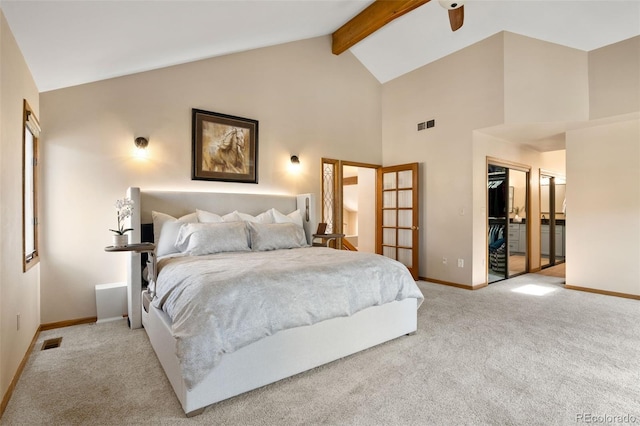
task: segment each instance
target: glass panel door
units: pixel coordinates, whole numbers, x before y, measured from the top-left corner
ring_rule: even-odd
[[[341,227],[336,226],[340,223],[341,211],[336,206],[341,204],[338,198],[339,193],[336,189],[337,185],[340,180],[340,169],[338,166],[339,160],[322,158],[322,222],[327,224],[325,232],[329,234],[341,232]]]
[[[393,259],[400,261],[410,270],[414,279],[418,279],[418,250],[419,244],[418,235],[418,163],[382,168],[378,170],[378,211],[379,235],[377,252]]]

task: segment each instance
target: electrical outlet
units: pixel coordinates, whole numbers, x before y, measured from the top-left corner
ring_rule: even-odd
[[[458,260],[458,266],[459,268],[463,268],[464,266],[464,259],[460,258]]]
[[[447,258],[445,257],[442,258],[442,263],[446,265],[447,263]]]

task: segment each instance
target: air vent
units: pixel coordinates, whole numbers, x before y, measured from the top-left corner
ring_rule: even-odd
[[[418,123],[417,128],[418,131],[421,131],[430,128],[435,127],[435,120],[433,119],[429,120],[424,122]]]
[[[58,337],[56,338],[44,340],[41,350],[46,350],[50,349],[57,348],[61,345],[62,337]]]

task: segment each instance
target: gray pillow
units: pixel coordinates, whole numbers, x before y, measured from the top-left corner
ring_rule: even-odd
[[[249,251],[248,239],[246,227],[243,222],[215,222],[211,223],[191,223],[183,225],[180,229],[176,242],[176,247],[182,252],[193,256],[224,252],[245,251]]]
[[[306,237],[303,228],[293,223],[265,224],[251,222],[247,222],[247,227],[250,235],[251,247],[252,251],[264,251],[282,249],[298,248],[307,246]]]

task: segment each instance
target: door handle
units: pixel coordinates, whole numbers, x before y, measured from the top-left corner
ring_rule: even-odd
[[[416,226],[412,226],[411,229],[414,230],[419,230],[419,227]]]

